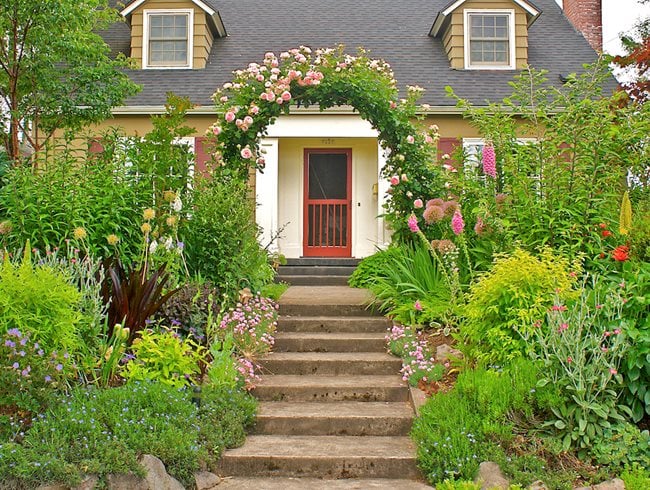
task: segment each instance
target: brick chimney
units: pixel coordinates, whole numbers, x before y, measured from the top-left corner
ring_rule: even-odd
[[[563,9],[566,16],[572,23],[576,29],[580,31],[592,47],[596,52],[601,53],[603,48],[602,29],[602,0],[563,0]]]

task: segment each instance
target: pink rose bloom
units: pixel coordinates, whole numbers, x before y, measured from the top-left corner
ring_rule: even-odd
[[[225,120],[230,123],[231,122],[233,122],[236,118],[235,112],[229,111],[225,114]]]
[[[218,136],[221,133],[222,129],[222,128],[218,126],[214,126],[212,129],[213,134]]]
[[[256,161],[257,165],[261,167],[264,167],[265,165],[265,161],[264,157],[259,157]]]
[[[424,206],[422,199],[416,199],[414,202],[414,207],[417,209],[423,208]]]
[[[482,159],[483,173],[493,178],[496,178],[496,159],[494,147],[490,142],[483,148]]]
[[[292,97],[291,93],[289,91],[285,91],[281,94],[281,98],[285,101],[290,101]]]
[[[391,101],[389,105],[391,109],[395,109],[397,106],[396,102],[395,101]]]
[[[283,101],[282,97],[279,97],[276,99],[276,103],[280,105],[284,103],[284,99]]]
[[[399,177],[396,176],[392,176],[390,180],[391,185],[395,186],[399,184]]]
[[[251,149],[248,147],[246,147],[241,150],[241,154],[242,158],[247,159],[248,159],[252,158],[253,155]]]
[[[418,311],[422,311],[423,309],[423,308],[419,300],[416,300],[414,304],[414,309]]]
[[[246,116],[244,119],[244,123],[249,126],[253,123],[253,118],[250,116]]]
[[[461,212],[457,209],[454,213],[451,222],[452,231],[453,231],[455,235],[459,235],[463,233],[464,227],[464,223],[463,218]]]
[[[264,81],[264,76],[262,74],[258,74],[256,78],[260,82]]]
[[[416,216],[413,214],[411,214],[408,219],[408,226],[411,231],[415,233],[420,231],[418,224],[418,220]]]
[[[250,107],[249,112],[250,114],[255,115],[259,113],[259,107],[255,105],[254,105]]]
[[[223,96],[220,98],[220,102],[224,103],[228,101],[228,97],[227,96]]]
[[[413,144],[415,142],[415,138],[412,135],[408,135],[406,139],[409,144]]]
[[[426,135],[425,137],[425,141],[427,144],[431,144],[435,141],[433,139],[430,135]]]

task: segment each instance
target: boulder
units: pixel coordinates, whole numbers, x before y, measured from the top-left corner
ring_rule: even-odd
[[[490,490],[499,489],[508,490],[510,484],[501,471],[499,465],[493,462],[482,462],[479,467],[479,470],[477,476],[474,481],[481,485],[481,490]]]
[[[616,478],[616,479],[609,480],[596,485],[585,487],[579,487],[573,490],[625,490],[625,486],[624,482],[620,479]]]
[[[454,348],[447,344],[442,344],[436,347],[436,360],[439,362],[444,362],[452,358],[462,358],[463,354],[458,350]]]
[[[526,490],[548,490],[548,488],[544,482],[540,480],[537,480],[529,485]]]
[[[207,471],[201,471],[194,474],[195,479],[196,490],[212,490],[221,483],[221,478],[215,474]]]
[[[145,479],[131,474],[117,474],[108,476],[108,486],[109,490],[184,490],[182,484],[168,474],[161,460],[151,455],[143,455],[139,461],[145,471]]]

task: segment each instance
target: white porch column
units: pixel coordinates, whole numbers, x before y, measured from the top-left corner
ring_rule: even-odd
[[[269,251],[274,252],[278,250],[277,238],[278,228],[278,178],[279,156],[279,147],[277,138],[265,138],[261,140],[260,144],[265,160],[265,165],[264,174],[257,170],[256,177],[256,198],[257,202],[256,215],[257,224],[261,227],[262,231],[260,239],[262,245],[267,246],[274,237],[274,240],[269,247]]]
[[[387,192],[390,186],[390,182],[386,179],[382,177],[382,170],[387,161],[386,156],[386,151],[382,148],[381,144],[378,144],[378,157],[377,180],[378,184],[377,207],[377,215],[379,216],[377,220],[377,246],[383,249],[387,247],[390,243],[390,233],[386,226],[385,220],[381,216],[384,214],[385,210],[383,206],[386,201]]]

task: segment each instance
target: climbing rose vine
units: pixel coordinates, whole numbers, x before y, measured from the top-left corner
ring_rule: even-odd
[[[386,208],[386,216],[397,236],[407,236],[406,219],[412,211],[414,200],[441,194],[443,183],[440,167],[436,159],[437,126],[427,128],[415,114],[426,112],[426,106],[416,106],[423,89],[410,86],[401,97],[390,66],[383,61],[369,58],[362,49],[355,57],[345,53],[343,48],[314,50],[303,46],[279,54],[266,53],[261,63],[250,63],[247,68],[235,71],[233,80],[216,91],[213,96],[219,118],[208,130],[213,149],[213,173],[217,178],[246,180],[253,169],[264,171],[266,161],[258,140],[266,134],[267,128],[280,115],[289,113],[291,107],[317,106],[322,110],[337,106],[351,106],[378,131],[380,143],[385,151],[387,162],[382,171],[382,177],[391,182]]]

